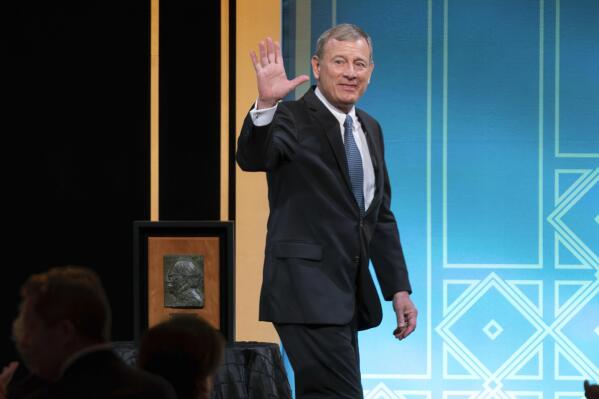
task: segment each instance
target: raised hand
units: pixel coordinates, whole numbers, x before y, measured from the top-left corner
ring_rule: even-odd
[[[259,43],[259,52],[260,58],[258,59],[254,51],[250,51],[250,56],[254,66],[256,73],[258,89],[258,98],[257,109],[272,107],[281,99],[301,84],[309,80],[308,75],[301,75],[291,80],[288,80],[285,70],[280,46],[278,42],[273,42],[272,38],[268,37]]]
[[[14,373],[18,366],[18,362],[13,361],[3,368],[0,374],[0,399],[6,398],[8,385],[10,382]]]

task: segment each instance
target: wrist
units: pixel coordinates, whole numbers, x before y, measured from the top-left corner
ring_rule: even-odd
[[[275,100],[271,100],[258,98],[256,105],[256,109],[263,109],[270,108],[274,107],[277,103],[277,101]]]

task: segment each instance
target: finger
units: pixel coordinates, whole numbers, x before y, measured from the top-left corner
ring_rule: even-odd
[[[275,62],[280,63],[284,62],[283,61],[283,58],[280,44],[278,44],[280,43],[276,41],[274,42],[275,48]]]
[[[402,338],[403,339],[410,335],[416,328],[416,325],[414,324],[408,324],[405,330],[403,331]]]
[[[404,339],[404,333],[406,328],[404,326],[403,328],[399,329],[401,328],[396,329],[397,331],[396,335],[395,333],[394,336],[395,338],[401,341],[402,340]]]
[[[406,322],[406,315],[402,307],[398,307],[396,310],[396,315],[398,323],[398,326],[404,326]]]
[[[397,314],[397,327],[395,331],[394,332],[394,336],[399,340],[403,339],[405,330],[407,326],[403,313],[399,312]]]
[[[417,323],[417,317],[415,311],[414,313],[410,313],[406,315],[407,319],[407,324],[406,328],[403,333],[403,338],[407,337],[409,335],[416,329]]]
[[[258,62],[256,55],[254,51],[250,51],[250,57],[252,61],[252,63],[256,72],[258,72],[261,68],[260,64]]]
[[[402,334],[407,324],[406,319],[406,315],[404,311],[404,309],[401,303],[394,303],[394,309],[396,314],[398,330],[399,330],[398,337],[399,338],[401,339]]]
[[[264,41],[260,41],[259,44],[259,52],[261,64],[262,67],[266,67],[268,64],[268,59],[266,53],[266,45]]]
[[[276,58],[275,51],[275,47],[272,39],[270,37],[268,38],[267,39],[267,58],[268,56],[269,63],[275,63],[275,56]]]

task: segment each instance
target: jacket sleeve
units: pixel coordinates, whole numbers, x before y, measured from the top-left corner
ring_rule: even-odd
[[[286,103],[280,103],[278,107],[271,123],[267,125],[258,127],[253,124],[251,117],[248,113],[244,121],[238,141],[236,160],[243,171],[268,171],[276,168],[283,162],[290,161],[293,157],[296,140],[295,126],[293,115],[290,111]]]
[[[385,300],[391,300],[393,296],[396,292],[403,291],[412,292],[407,268],[400,240],[399,233],[394,215],[390,208],[391,200],[391,191],[388,173],[384,156],[384,149],[382,135],[379,135],[380,148],[382,149],[383,159],[382,165],[384,177],[384,187],[383,200],[379,211],[378,218],[373,236],[370,243],[370,256]]]

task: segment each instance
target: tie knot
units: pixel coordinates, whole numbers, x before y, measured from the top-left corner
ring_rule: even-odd
[[[353,121],[351,116],[349,115],[347,115],[344,123],[344,127],[347,129],[352,129],[353,127]]]

